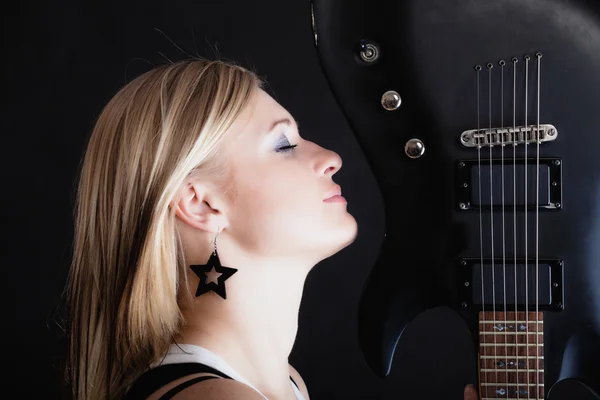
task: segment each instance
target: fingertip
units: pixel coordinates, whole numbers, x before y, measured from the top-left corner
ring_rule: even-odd
[[[464,390],[464,396],[465,400],[477,400],[477,392],[474,385],[472,384],[467,384]]]

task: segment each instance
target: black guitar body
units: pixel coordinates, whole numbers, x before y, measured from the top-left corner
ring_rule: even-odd
[[[371,369],[382,378],[389,374],[396,346],[405,328],[417,315],[433,307],[447,306],[457,310],[473,333],[474,346],[478,345],[478,311],[502,311],[508,297],[508,309],[544,311],[544,378],[547,399],[599,399],[600,384],[600,1],[566,0],[438,0],[382,1],[313,0],[311,5],[318,54],[331,89],[354,132],[378,182],[385,203],[386,233],[377,261],[364,288],[360,304],[358,327],[361,350]],[[539,124],[550,126],[542,143],[495,145],[470,146],[467,131],[518,126],[537,126],[539,105]],[[510,288],[501,294],[491,282],[490,264],[495,266],[494,276]],[[400,98],[389,97],[385,108],[382,104],[382,95],[392,89]],[[512,285],[515,270],[519,281],[517,290]],[[536,294],[536,258],[539,268]],[[521,274],[527,270],[530,274],[526,282]],[[529,284],[527,298],[521,291]],[[520,298],[512,302],[515,290]],[[504,266],[510,277],[502,276]]]

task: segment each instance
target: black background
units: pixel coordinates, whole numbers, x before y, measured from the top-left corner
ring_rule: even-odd
[[[360,293],[378,252],[383,229],[383,204],[377,185],[351,130],[329,90],[314,47],[309,1],[169,1],[92,2],[63,0],[56,2],[22,2],[4,10],[3,60],[2,155],[2,260],[3,280],[10,288],[6,302],[15,310],[15,320],[4,324],[4,345],[11,357],[3,362],[10,371],[5,390],[16,390],[16,398],[58,398],[61,378],[58,371],[62,340],[57,314],[71,256],[73,235],[72,212],[76,176],[85,143],[98,113],[121,86],[152,66],[197,55],[233,60],[256,71],[268,81],[272,95],[297,118],[304,137],[341,154],[345,165],[333,179],[342,186],[349,210],[359,223],[359,236],[351,246],[319,264],[308,276],[300,311],[299,332],[289,361],[303,376],[312,399],[462,399],[462,389],[473,373],[473,351],[467,329],[453,311],[439,307],[420,316],[405,332],[395,354],[392,372],[382,381],[371,372],[362,358],[356,335],[356,312]]]

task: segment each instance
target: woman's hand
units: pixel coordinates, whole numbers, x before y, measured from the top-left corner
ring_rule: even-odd
[[[478,400],[478,395],[476,390],[474,386],[470,384],[466,386],[464,392],[464,400]]]

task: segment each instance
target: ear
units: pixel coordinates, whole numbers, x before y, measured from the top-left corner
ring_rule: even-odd
[[[200,182],[191,182],[187,181],[181,191],[181,197],[176,205],[175,214],[181,221],[194,228],[213,233],[220,232],[228,223],[226,216],[224,212],[225,206],[218,194],[205,184]]]

